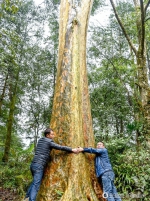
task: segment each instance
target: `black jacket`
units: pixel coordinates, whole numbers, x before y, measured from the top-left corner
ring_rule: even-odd
[[[52,149],[63,150],[63,151],[72,152],[72,148],[66,146],[62,146],[58,144],[56,144],[52,139],[45,137],[41,137],[43,138],[40,138],[37,145],[36,150],[32,163],[38,163],[43,165],[44,167],[50,160],[50,153]]]

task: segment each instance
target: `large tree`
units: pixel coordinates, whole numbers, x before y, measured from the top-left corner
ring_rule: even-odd
[[[59,49],[56,84],[53,105],[53,109],[50,126],[57,133],[57,142],[60,144],[67,145],[73,147],[81,146],[84,147],[94,146],[94,138],[92,126],[91,110],[90,105],[88,89],[88,85],[86,63],[86,43],[88,23],[91,9],[92,8],[93,0],[83,0],[79,1],[61,0],[60,9],[59,41]],[[102,192],[100,187],[96,180],[94,170],[94,160],[92,156],[81,154],[77,155],[64,153],[59,151],[54,151],[51,164],[47,167],[43,181],[38,196],[38,200],[42,201],[47,200],[59,200],[63,201],[72,200],[78,200],[82,201],[91,200],[95,201],[104,199],[101,198]]]

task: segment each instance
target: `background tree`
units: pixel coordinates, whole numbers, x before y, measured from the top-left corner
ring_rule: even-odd
[[[137,121],[138,102],[137,89],[137,78],[135,58],[120,28],[112,15],[110,14],[109,23],[103,27],[99,24],[91,27],[90,32],[92,39],[89,44],[88,55],[90,93],[95,136],[96,136],[96,142],[103,139],[108,149],[116,176],[116,185],[119,192],[122,192],[122,199],[129,200],[129,193],[136,200],[142,199],[145,200],[149,200],[149,194],[147,189],[149,188],[148,179],[149,173],[146,169],[149,163],[144,157],[143,153],[145,152],[145,158],[149,153],[149,147],[146,138],[142,135],[142,145],[140,150],[136,137],[136,131],[139,130],[142,134],[143,130],[143,126],[142,122]],[[129,36],[136,43],[136,25],[133,24],[134,19],[133,15],[134,7],[131,2],[120,1],[117,10],[123,22],[126,25]],[[130,157],[130,164],[125,162]],[[148,36],[148,32],[146,32],[146,39]],[[142,168],[137,168],[137,164],[141,167]],[[145,163],[141,161],[145,161]]]
[[[1,110],[1,125],[0,125],[3,135],[3,146],[5,151],[3,161],[8,161],[9,150],[11,145],[11,133],[13,132],[17,134],[24,133],[31,142],[34,142],[36,148],[36,143],[41,134],[39,132],[49,124],[53,95],[53,90],[55,82],[55,77],[57,46],[58,42],[51,37],[45,34],[44,26],[47,22],[46,16],[44,11],[45,7],[35,7],[33,1],[20,1],[18,4],[17,11],[13,12],[7,9],[4,3],[1,8],[2,12],[1,31],[1,41],[2,39],[1,48],[2,52],[1,63],[2,67],[0,72],[2,84],[0,106]],[[55,52],[48,50],[48,44],[53,43],[55,46]],[[55,28],[55,38],[58,31],[55,27],[57,27],[59,23],[54,23],[53,29]],[[53,21],[57,22],[57,19],[53,17]],[[10,5],[14,5],[14,0]],[[10,109],[10,117],[8,112]],[[8,129],[6,129],[8,125]]]
[[[137,1],[138,0],[133,1],[135,6],[134,11],[134,21],[137,29],[136,34],[137,38],[135,44],[134,43],[131,39],[126,28],[123,23],[120,17],[119,16],[114,3],[113,0],[110,0],[113,9],[117,20],[126,38],[131,49],[134,53],[136,58],[137,68],[137,81],[136,86],[137,84],[137,90],[138,94],[137,95],[138,111],[136,117],[136,121],[142,123],[143,127],[142,131],[141,133],[139,129],[137,129],[137,143],[140,143],[143,134],[144,135],[149,136],[150,126],[149,118],[150,96],[150,90],[148,82],[147,72],[146,59],[146,39],[145,35],[146,29],[146,15],[148,7],[150,3],[150,1],[149,0],[145,2],[143,0]],[[138,47],[136,48],[136,44]]]
[[[88,63],[89,67],[89,81],[90,93],[92,108],[92,117],[93,117],[95,136],[104,136],[104,138],[108,139],[107,136],[118,135],[123,135],[123,133],[126,133],[128,125],[135,121],[134,114],[134,99],[133,95],[134,91],[134,82],[133,78],[135,74],[135,66],[131,55],[127,51],[127,44],[125,40],[123,35],[121,35],[117,25],[111,22],[110,27],[104,28],[100,28],[99,25],[90,29],[95,31],[92,34],[92,42],[90,42],[88,51],[89,53]]]

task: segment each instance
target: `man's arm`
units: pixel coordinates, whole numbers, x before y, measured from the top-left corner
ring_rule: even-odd
[[[90,148],[85,148],[79,147],[78,150],[78,152],[84,152],[94,154],[100,154],[104,152],[104,149],[100,149]]]
[[[54,149],[65,151],[69,152],[78,153],[78,149],[76,148],[72,149],[71,147],[65,146],[60,145],[55,143],[56,142],[51,141],[50,144],[50,146]]]

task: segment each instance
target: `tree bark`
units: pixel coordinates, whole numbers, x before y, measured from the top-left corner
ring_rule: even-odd
[[[57,135],[57,143],[73,147],[79,147],[77,146],[85,147],[94,146],[94,136],[92,126],[91,110],[90,105],[88,89],[88,83],[86,65],[86,43],[88,22],[93,0],[81,0],[79,5],[75,4],[70,0],[62,0],[60,7],[59,48],[59,52],[55,90],[52,116],[50,125]],[[46,169],[44,177],[38,196],[38,201],[54,201],[58,200],[63,201],[76,201],[74,200],[86,201],[90,200],[92,201],[103,200],[101,188],[96,179],[94,169],[94,160],[93,156],[84,154],[82,153],[77,155],[73,154],[68,154],[61,151],[54,151],[51,162]]]
[[[138,92],[140,96],[140,99],[138,99],[139,107],[139,112],[140,110],[138,117],[139,122],[143,122],[143,129],[142,133],[138,131],[137,142],[137,143],[139,146],[141,142],[140,138],[144,133],[144,136],[150,136],[150,92],[150,88],[148,83],[148,79],[146,61],[146,49],[145,30],[145,17],[146,15],[143,2],[144,1],[140,0],[140,5],[139,3],[135,1],[134,3],[135,5],[136,13],[137,19],[136,17],[137,33],[138,41],[139,43],[136,56],[137,64],[137,72],[138,84]],[[140,12],[139,10],[140,7]]]

